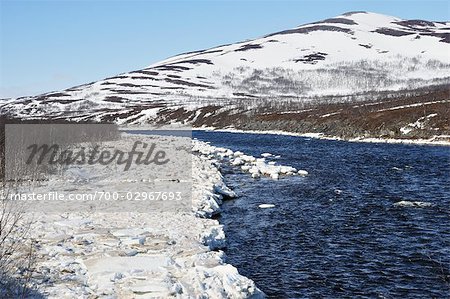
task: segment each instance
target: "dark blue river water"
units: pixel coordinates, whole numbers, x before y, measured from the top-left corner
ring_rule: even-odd
[[[225,202],[222,206],[223,212],[218,220],[225,226],[228,244],[226,251],[229,263],[237,267],[240,273],[252,279],[271,298],[450,298],[450,147],[339,142],[285,136],[196,131],[193,136],[217,146],[222,146],[256,156],[266,152],[282,156],[276,162],[306,170],[310,173],[305,177],[286,177],[276,181],[266,178],[256,180],[236,168],[225,166],[222,170],[228,185],[238,193],[239,198]],[[417,201],[431,203],[429,207],[405,207],[393,206],[398,201]],[[259,209],[258,204],[271,203],[277,206],[271,209]]]

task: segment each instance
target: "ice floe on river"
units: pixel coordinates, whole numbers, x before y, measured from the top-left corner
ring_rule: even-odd
[[[221,162],[225,161],[234,166],[239,166],[241,170],[250,173],[253,178],[258,178],[262,176],[268,176],[274,179],[278,179],[282,176],[298,175],[303,176],[309,175],[306,170],[298,170],[292,166],[279,165],[274,161],[268,161],[267,158],[272,157],[279,157],[269,153],[262,153],[260,158],[249,155],[247,155],[240,151],[236,151],[234,152],[230,149],[214,146],[206,142],[202,142],[194,139],[194,144],[193,151],[198,152],[212,161],[216,160]]]
[[[264,209],[269,208],[273,208],[276,206],[273,204],[261,204],[257,207]]]
[[[400,201],[395,203],[394,202],[394,206],[399,207],[428,207],[432,206],[432,204],[427,202],[415,201]]]

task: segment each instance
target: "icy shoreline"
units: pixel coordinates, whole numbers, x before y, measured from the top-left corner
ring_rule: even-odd
[[[237,151],[233,152],[232,150],[225,148],[213,146],[206,142],[194,140],[194,144],[193,151],[201,153],[201,154],[214,162],[218,161],[221,163],[227,163],[236,167],[240,167],[242,171],[247,172],[254,178],[258,178],[262,176],[267,176],[277,180],[281,176],[289,176],[296,175],[305,176],[309,173],[305,170],[298,170],[292,166],[280,165],[272,159],[272,161],[266,160],[272,158],[276,159],[280,157],[269,153],[262,153],[260,158],[244,154],[243,152]]]
[[[450,146],[450,141],[436,140],[441,136],[436,136],[432,138],[428,139],[396,139],[374,138],[357,138],[345,139],[335,136],[327,136],[321,133],[296,133],[284,131],[274,130],[264,131],[250,130],[228,129],[219,129],[206,127],[204,128],[195,128],[194,131],[205,131],[218,132],[239,133],[262,134],[284,135],[285,136],[302,137],[318,139],[325,140],[331,140],[351,142],[376,143],[403,144],[430,145],[446,146]],[[446,138],[450,138],[450,136],[445,136]]]
[[[375,138],[369,137],[365,138],[361,137],[357,138],[346,139],[335,136],[328,136],[321,133],[299,133],[277,130],[269,130],[265,131],[253,130],[244,130],[229,128],[222,128],[208,127],[204,127],[192,128],[193,131],[219,132],[238,133],[261,134],[268,134],[289,136],[311,138],[323,140],[331,140],[351,142],[376,143],[401,144],[431,145],[442,146],[450,146],[450,141],[439,140],[440,137],[444,137],[450,140],[450,136],[435,136],[429,139],[403,139],[381,138]],[[154,126],[150,126],[140,125],[136,126],[132,125],[121,126],[121,130],[134,130],[139,131],[150,130],[154,129]]]
[[[40,213],[26,214],[34,220],[32,234],[37,243],[36,247],[37,261],[33,280],[38,287],[38,291],[48,298],[243,298],[264,298],[264,294],[258,289],[253,281],[239,274],[236,268],[226,263],[226,257],[222,249],[227,245],[222,224],[210,217],[220,212],[220,205],[225,197],[236,196],[225,184],[223,178],[214,161],[206,153],[192,154],[192,212],[169,211],[154,213],[124,212],[111,212],[105,213],[98,210],[91,212]],[[59,178],[49,182],[40,189],[53,190],[68,185]],[[99,172],[90,178],[89,186],[99,186],[98,177],[113,177],[110,172]],[[131,186],[132,182],[117,179],[110,184],[111,188]],[[150,138],[144,135],[134,136],[125,133],[123,138]],[[83,185],[72,185],[73,190],[84,188]],[[196,141],[196,146],[207,144]],[[83,174],[83,170],[76,173]]]

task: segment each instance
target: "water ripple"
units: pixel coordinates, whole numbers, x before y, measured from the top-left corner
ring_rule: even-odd
[[[225,168],[225,179],[240,195],[238,199],[224,203],[220,220],[225,226],[228,241],[227,254],[229,262],[237,267],[241,273],[253,279],[266,294],[273,298],[381,298],[450,298],[450,153],[448,147],[352,143],[316,140],[285,136],[208,132],[197,132],[193,135],[200,139],[210,141],[215,145],[242,151],[255,156],[268,152],[281,156],[277,161],[282,164],[308,170],[310,174],[306,177],[288,177],[275,182],[269,179],[255,180],[233,168]],[[274,208],[262,209],[257,206],[264,203],[276,204]],[[422,202],[430,205],[399,204],[399,202]]]

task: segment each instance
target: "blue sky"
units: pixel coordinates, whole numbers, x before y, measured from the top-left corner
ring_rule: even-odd
[[[450,10],[449,1],[408,1],[404,0],[374,1],[229,1],[68,1],[42,1],[0,0],[0,98],[39,94],[101,79],[112,75],[145,67],[164,58],[184,52],[257,37],[273,32],[294,27],[301,24],[334,16],[349,11],[362,10],[376,12],[411,19],[423,19],[439,21],[450,20]]]

